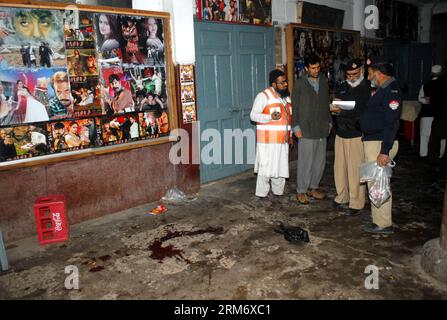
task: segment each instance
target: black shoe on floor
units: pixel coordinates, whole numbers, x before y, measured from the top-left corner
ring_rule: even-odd
[[[375,234],[389,235],[394,233],[394,230],[392,226],[384,228],[381,228],[377,225],[373,223],[369,225],[368,225],[363,228],[364,231],[368,233]]]
[[[360,210],[349,208],[343,213],[347,216],[352,216],[350,217],[359,216],[360,214]]]
[[[349,203],[343,204],[341,204],[337,202],[334,200],[333,199],[332,205],[333,209],[339,210],[343,210],[348,209]]]

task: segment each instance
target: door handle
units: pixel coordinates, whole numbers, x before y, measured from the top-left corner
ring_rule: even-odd
[[[240,109],[234,108],[236,109],[231,109],[230,112],[232,113],[236,113],[240,111]]]

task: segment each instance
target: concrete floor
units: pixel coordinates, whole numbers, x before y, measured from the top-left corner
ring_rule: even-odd
[[[296,202],[294,191],[295,186],[294,167],[287,188],[287,196],[262,203],[253,196],[256,178],[251,172],[204,186],[201,190],[197,200],[179,205],[169,205],[166,213],[156,216],[146,215],[157,203],[148,204],[70,227],[71,237],[67,243],[40,247],[35,237],[7,244],[7,251],[12,270],[0,274],[0,299],[280,299],[447,299],[447,285],[436,281],[424,273],[419,264],[421,247],[428,241],[439,236],[444,187],[445,170],[419,161],[414,150],[409,145],[403,144],[393,179],[395,235],[389,236],[371,236],[362,232],[361,227],[368,218],[369,210],[354,218],[346,217],[330,208],[335,189],[332,170],[333,152],[328,153],[328,166],[322,186],[332,198],[303,207]],[[311,244],[292,245],[273,230],[281,223],[302,227],[309,231]],[[63,286],[67,276],[64,272],[67,265],[78,266],[80,290],[68,290]],[[372,264],[379,268],[379,290],[365,290],[365,268]]]

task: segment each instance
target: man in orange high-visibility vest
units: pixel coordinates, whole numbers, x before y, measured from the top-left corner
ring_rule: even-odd
[[[256,189],[256,196],[263,198],[267,197],[271,189],[274,195],[281,196],[284,194],[285,183],[287,178],[289,178],[289,145],[292,141],[291,125],[292,123],[292,110],[287,81],[284,73],[279,70],[273,70],[270,74],[269,81],[270,87],[258,94],[254,102],[250,117],[252,121],[257,123],[257,148],[255,166],[255,171],[258,175]]]

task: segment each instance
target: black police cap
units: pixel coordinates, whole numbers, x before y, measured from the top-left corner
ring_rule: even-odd
[[[375,62],[369,67],[373,70],[376,70],[380,72],[385,75],[389,76],[393,76],[394,72],[394,69],[393,64],[386,62]]]
[[[352,71],[357,69],[363,66],[363,61],[360,59],[356,58],[349,61],[347,65],[347,71]]]

